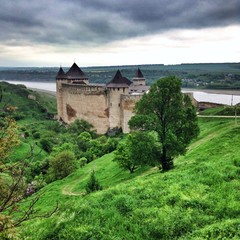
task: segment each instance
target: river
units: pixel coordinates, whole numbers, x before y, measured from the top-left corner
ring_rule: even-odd
[[[200,102],[209,102],[222,104],[229,105],[234,105],[240,103],[240,91],[232,90],[209,90],[189,89],[182,89],[182,92],[192,92],[195,99]],[[55,92],[56,92],[56,83],[54,82],[41,82],[21,81],[6,81],[13,84],[22,84],[26,86],[28,88],[44,90]]]

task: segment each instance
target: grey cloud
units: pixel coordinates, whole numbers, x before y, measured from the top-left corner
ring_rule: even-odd
[[[24,42],[51,44],[70,44],[74,43],[84,45],[91,44],[106,43],[115,40],[126,39],[133,36],[142,36],[162,32],[171,29],[194,29],[223,26],[240,23],[240,0],[218,0],[214,1],[206,0],[138,0],[93,0],[89,1],[81,0],[44,0],[38,1],[20,0],[16,1],[6,0],[0,0],[0,28],[1,30],[0,41],[10,42],[18,41],[19,43]]]

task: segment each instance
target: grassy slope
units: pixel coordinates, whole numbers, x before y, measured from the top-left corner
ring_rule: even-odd
[[[131,175],[127,172],[120,170],[116,164],[112,162],[112,154],[107,155],[93,162],[64,179],[53,183],[43,189],[45,193],[38,205],[39,210],[49,210],[54,203],[58,199],[60,203],[60,209],[55,215],[47,219],[42,219],[26,222],[22,228],[23,232],[23,238],[28,239],[162,239],[225,239],[239,239],[240,213],[240,183],[239,179],[240,173],[240,126],[234,126],[233,121],[222,119],[200,119],[201,134],[197,140],[192,143],[187,154],[176,159],[176,168],[168,173],[159,173],[158,168],[146,169],[140,169],[135,175]],[[95,169],[97,177],[105,190],[84,196],[84,187],[92,169]]]
[[[27,132],[30,136],[28,139],[21,138],[21,144],[14,149],[13,153],[10,157],[11,161],[15,162],[21,160],[25,157],[29,155],[30,151],[30,143],[32,146],[35,142],[35,140],[31,138],[31,134],[33,130],[41,132],[41,128],[49,122],[48,118],[48,114],[56,114],[56,97],[52,95],[43,92],[39,93],[31,90],[22,85],[18,85],[10,84],[6,82],[0,82],[0,87],[2,90],[3,95],[0,104],[0,108],[9,105],[16,106],[16,110],[15,114],[22,117],[18,120],[19,130],[19,134],[21,135]],[[39,146],[35,145],[34,152],[35,156],[35,160],[39,160],[45,157],[46,155]],[[29,95],[35,96],[36,100],[29,99]],[[21,129],[25,129],[24,131]]]

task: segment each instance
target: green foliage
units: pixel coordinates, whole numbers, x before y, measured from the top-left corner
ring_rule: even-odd
[[[129,122],[130,128],[135,130],[146,131],[152,130],[157,132],[159,140],[161,144],[159,154],[160,152],[159,163],[161,164],[163,171],[170,170],[173,166],[173,159],[180,154],[185,154],[187,146],[193,138],[197,136],[199,132],[195,110],[188,96],[184,96],[181,92],[181,81],[175,77],[169,77],[167,78],[162,78],[152,85],[148,93],[144,95],[136,105],[135,108],[136,114]]]
[[[53,147],[53,142],[52,144],[51,138],[47,137],[45,137],[41,139],[40,142],[42,149],[43,149],[48,153],[50,153],[51,152]]]
[[[139,168],[132,174],[121,170],[116,162],[112,161],[113,153],[104,156],[86,165],[63,180],[54,182],[43,189],[46,195],[39,206],[39,210],[45,210],[58,198],[61,204],[61,210],[49,219],[30,221],[21,228],[23,232],[22,239],[28,238],[41,239],[97,239],[180,239],[239,239],[239,222],[238,217],[240,213],[239,201],[240,195],[239,190],[239,171],[240,141],[239,137],[240,131],[239,126],[235,127],[232,120],[222,119],[199,119],[201,130],[199,137],[190,144],[189,149],[185,156],[178,157],[175,161],[175,168],[171,171],[160,174],[157,168]],[[97,177],[104,189],[84,196],[86,184],[89,180],[89,175],[94,168]]]
[[[56,180],[62,179],[69,175],[71,173],[76,170],[76,161],[74,153],[68,150],[64,150],[56,155],[54,158],[50,159],[49,165],[48,176],[49,174],[49,179],[53,181]]]
[[[83,167],[87,164],[87,158],[83,157],[81,158],[80,158],[79,162],[80,160],[80,165],[81,169]]]
[[[115,152],[115,156],[114,161],[115,161],[124,169],[126,169],[130,171],[130,173],[133,173],[138,166],[145,165],[154,165],[154,162],[158,161],[157,160],[158,150],[159,144],[157,143],[157,139],[155,135],[156,134],[150,133],[138,132],[134,132],[132,133],[127,135],[126,139],[118,144],[117,150]]]
[[[86,121],[82,119],[80,120],[78,119],[76,120],[72,123],[68,125],[68,132],[69,132],[78,136],[82,133],[85,132],[89,132],[93,137],[95,134],[94,130],[93,132],[92,130],[93,126],[89,123]]]
[[[15,106],[16,110],[13,115],[14,119],[18,121],[19,120],[23,121],[30,120],[37,121],[52,118],[55,113],[56,115],[56,100],[55,96],[50,95],[42,93],[33,92],[22,85],[17,85],[11,84],[4,82],[0,82],[0,87],[3,89],[2,94],[2,102],[0,103],[0,107],[8,105],[11,106]],[[29,99],[29,95],[33,96],[34,99]]]
[[[86,187],[86,191],[88,194],[95,191],[102,190],[102,188],[97,179],[96,180],[95,171],[92,171],[89,181],[87,183]]]

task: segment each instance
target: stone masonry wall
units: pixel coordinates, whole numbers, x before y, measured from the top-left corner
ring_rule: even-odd
[[[134,114],[133,111],[135,104],[141,99],[142,95],[122,95],[121,98],[121,121],[122,129],[124,133],[128,133],[130,130],[128,124],[129,121]]]
[[[102,134],[106,133],[109,127],[109,113],[107,93],[104,87],[88,86],[84,86],[63,84],[62,93],[63,107],[62,118],[65,123],[70,123],[77,119],[83,119],[87,121],[93,125],[97,131],[98,134]]]
[[[108,91],[109,110],[109,123],[110,129],[112,129],[118,127],[118,128],[122,127],[121,124],[121,103],[120,101],[121,95],[128,91],[128,89],[126,88],[110,88]]]

